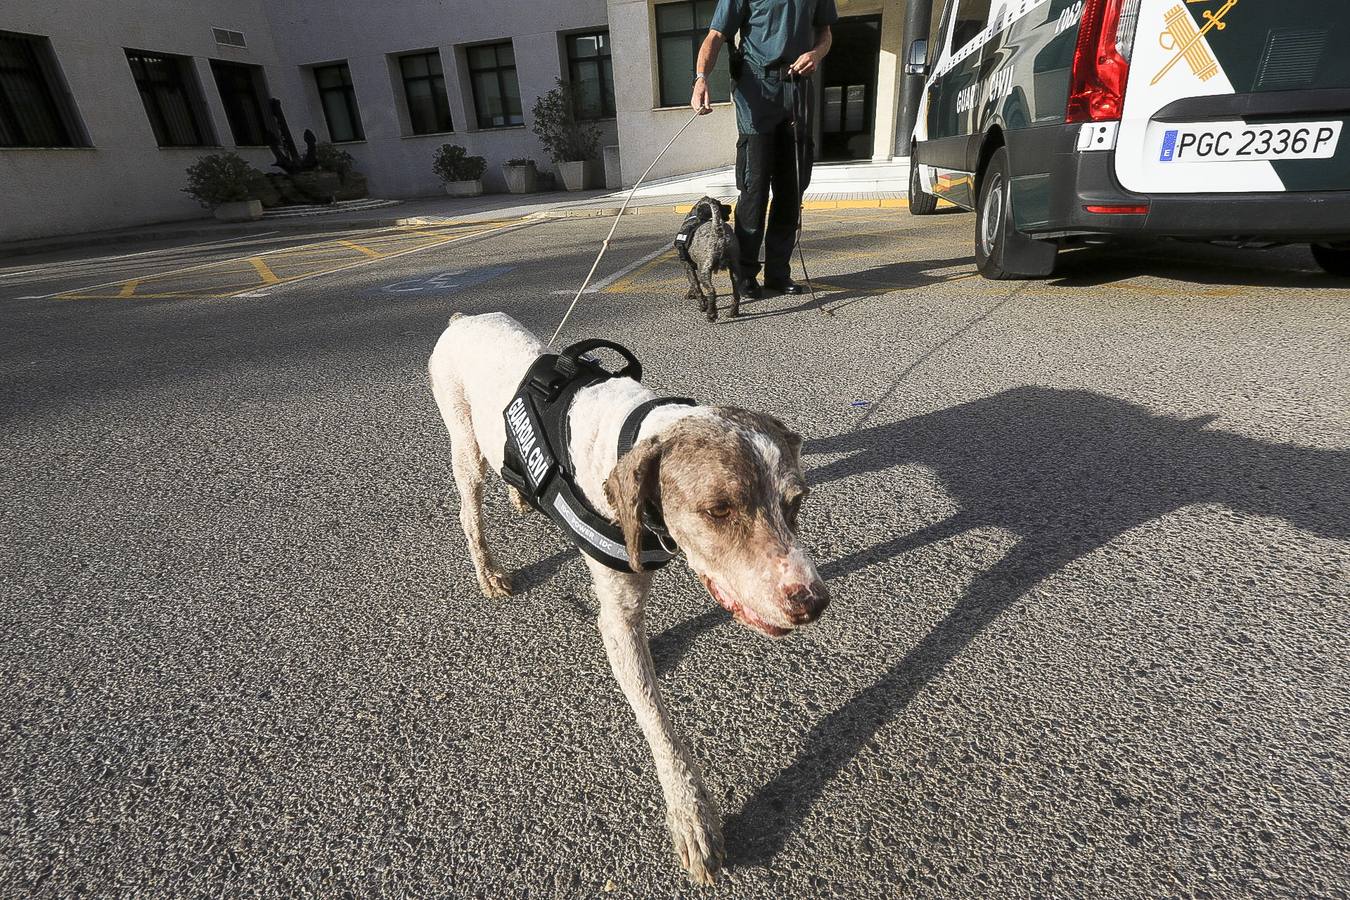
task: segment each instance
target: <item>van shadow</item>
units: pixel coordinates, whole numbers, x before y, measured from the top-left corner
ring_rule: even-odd
[[[934,469],[960,510],[944,521],[851,553],[822,566],[825,577],[845,576],[973,528],[995,526],[1016,533],[1019,542],[998,562],[977,577],[952,609],[875,682],[817,723],[805,738],[803,752],[761,788],[726,823],[729,855],[741,865],[770,862],[809,815],[825,789],[878,730],[891,721],[1001,613],[1039,583],[1132,528],[1191,504],[1215,502],[1245,513],[1282,518],[1297,527],[1324,537],[1350,538],[1350,453],[1269,443],[1209,427],[1213,417],[1184,420],[1157,416],[1124,400],[1085,391],[1024,387],[941,411],[811,442],[805,452],[846,455],[809,473],[817,484],[914,462]]]
[[[1350,279],[1331,275],[1319,268],[1306,247],[1283,247],[1264,250],[1241,249],[1178,241],[1155,241],[1073,249],[1061,252],[1055,276],[1049,283],[1059,288],[1098,287],[1147,276],[1176,282],[1179,291],[1195,286],[1210,287],[1260,287],[1344,291],[1350,287]]]

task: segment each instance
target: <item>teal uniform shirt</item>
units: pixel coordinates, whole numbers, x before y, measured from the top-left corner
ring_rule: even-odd
[[[783,71],[774,67],[790,64],[815,46],[817,29],[834,24],[839,19],[835,0],[719,0],[710,23],[711,30],[719,32],[729,44],[738,36],[745,63],[733,89],[739,132],[746,134],[766,134],[791,117],[796,84],[787,82]]]

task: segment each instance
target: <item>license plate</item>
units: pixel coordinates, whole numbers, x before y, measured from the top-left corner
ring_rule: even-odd
[[[1247,125],[1243,123],[1219,123],[1212,125],[1190,125],[1164,128],[1158,158],[1161,163],[1189,163],[1329,159],[1335,155],[1344,123],[1340,121]]]

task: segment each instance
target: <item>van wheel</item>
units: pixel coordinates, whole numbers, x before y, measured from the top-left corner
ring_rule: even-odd
[[[919,166],[914,160],[914,156],[911,152],[908,201],[909,210],[912,215],[925,216],[934,214],[937,208],[938,198],[931,194],[924,192],[919,172]]]
[[[1330,245],[1312,244],[1311,250],[1315,260],[1326,272],[1339,276],[1350,277],[1350,246],[1342,246],[1338,247]]]
[[[1021,234],[1015,228],[1012,208],[1009,157],[1005,146],[995,151],[984,172],[976,207],[976,266],[984,277],[993,280],[1048,277],[1053,273],[1058,247],[1056,243],[1036,240]]]

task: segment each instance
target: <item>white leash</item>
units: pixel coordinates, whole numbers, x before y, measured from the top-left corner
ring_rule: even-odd
[[[696,112],[687,123],[677,132],[657,155],[633,186],[615,218],[609,233],[603,242],[599,252],[585,279],[548,343],[549,347],[553,346],[595,273],[606,251],[619,223],[636,191],[657,163],[683,133],[702,113]]]

